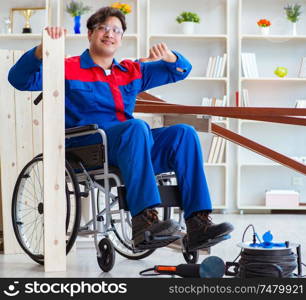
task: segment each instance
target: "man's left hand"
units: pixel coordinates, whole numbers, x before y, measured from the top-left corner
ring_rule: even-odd
[[[148,62],[160,60],[163,60],[167,62],[176,62],[177,58],[175,54],[170,50],[168,48],[166,44],[164,43],[160,43],[151,47],[149,51],[149,57],[139,59],[140,62]]]

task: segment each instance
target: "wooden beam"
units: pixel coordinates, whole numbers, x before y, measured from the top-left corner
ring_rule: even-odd
[[[305,175],[306,175],[306,165],[303,164],[282,154],[253,141],[231,131],[216,124],[212,124],[212,128],[211,129],[213,133],[222,137],[252,151],[268,158],[275,161],[280,164],[292,169]]]
[[[11,212],[12,198],[14,187],[17,177],[17,168],[16,135],[15,103],[14,91],[7,79],[7,75],[14,62],[13,51],[4,50],[0,50],[0,60],[1,64],[0,75],[0,118],[1,122],[0,131],[0,156],[1,180],[3,227],[4,253],[9,254],[21,253],[22,252],[15,237],[11,219]]]
[[[198,106],[192,106],[169,104],[168,105],[162,104],[154,104],[146,103],[136,105],[135,112],[154,113],[196,114],[210,115],[227,117],[236,116],[277,116],[275,117],[284,116],[306,116],[306,108],[285,108],[263,107],[220,107]]]
[[[64,37],[57,39],[51,39],[44,29],[43,36],[43,88],[44,92],[43,111],[43,129],[44,181],[44,248],[45,254],[44,258],[45,266],[45,271],[66,271],[66,245],[65,228],[66,210],[65,187],[65,142],[64,119],[65,88],[64,71]]]

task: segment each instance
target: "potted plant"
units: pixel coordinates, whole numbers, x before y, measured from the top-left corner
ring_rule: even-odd
[[[74,33],[79,34],[81,33],[80,29],[81,25],[80,19],[81,21],[81,16],[89,11],[90,11],[91,7],[84,5],[81,1],[77,1],[71,0],[71,1],[66,7],[66,12],[70,14],[74,19]]]
[[[179,24],[183,24],[183,32],[186,34],[190,34],[194,33],[194,24],[196,23],[200,23],[200,18],[196,13],[190,12],[183,12],[178,16],[177,16],[176,20]]]
[[[284,8],[287,18],[291,23],[292,21],[292,34],[295,35],[296,35],[296,24],[299,19],[299,17],[301,14],[301,5],[297,4],[291,5],[287,4]]]
[[[257,24],[259,27],[261,31],[262,35],[267,35],[269,34],[269,30],[271,25],[271,22],[269,20],[265,19],[260,19],[257,23]]]
[[[130,5],[125,3],[116,2],[112,4],[111,7],[118,9],[124,14],[126,15],[132,11],[131,7]]]

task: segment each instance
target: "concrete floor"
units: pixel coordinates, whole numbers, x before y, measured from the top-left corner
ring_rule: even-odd
[[[123,278],[132,277],[139,277],[140,271],[158,264],[175,265],[185,262],[183,256],[179,251],[168,248],[162,248],[157,250],[150,256],[142,260],[135,261],[129,260],[116,254],[116,262],[114,268],[108,273],[103,273],[98,266],[96,258],[95,249],[91,245],[88,247],[77,247],[76,251],[68,256],[67,272],[45,273],[43,267],[38,265],[25,255],[0,255],[0,277],[75,277],[79,278],[90,277],[103,277],[114,278],[119,277]],[[214,214],[213,219],[214,223],[225,221],[231,222],[235,227],[232,238],[211,248],[211,255],[215,255],[220,257],[225,261],[233,261],[239,253],[240,249],[236,244],[241,241],[243,232],[248,224],[253,224],[259,236],[270,229],[274,237],[274,241],[279,242],[287,241],[300,243],[302,246],[302,260],[306,262],[306,216],[301,214],[297,215],[277,214],[278,215],[262,214],[246,214],[242,215],[234,214]],[[253,232],[249,230],[245,239],[250,240]],[[207,256],[201,254],[199,264]],[[303,272],[306,273],[305,267]]]

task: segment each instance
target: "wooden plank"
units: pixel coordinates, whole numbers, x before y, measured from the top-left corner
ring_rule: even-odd
[[[33,136],[32,140],[33,144],[33,156],[35,156],[41,153],[42,153],[42,121],[43,123],[42,116],[42,102],[37,105],[36,106],[33,102],[40,93],[41,92],[33,92],[31,93],[32,103],[32,132]]]
[[[293,159],[271,149],[253,141],[231,131],[215,124],[212,124],[212,133],[216,134],[226,139],[246,148],[252,151],[270,159],[279,163],[285,166],[303,174],[306,175],[306,165],[303,164]]]
[[[33,157],[32,129],[32,112],[31,93],[26,91],[20,91],[15,88],[15,103],[16,125],[16,137],[17,159],[17,169],[18,175],[23,168]],[[23,54],[25,52],[16,50],[14,52],[14,63],[16,63]]]
[[[278,117],[283,116],[306,116],[306,108],[285,108],[263,107],[220,107],[198,106],[177,105],[173,104],[169,104],[165,105],[164,103],[158,104],[143,103],[141,104],[136,104],[135,112],[152,113],[166,114],[198,114],[219,116],[239,118],[245,116],[253,117],[270,116]]]
[[[1,180],[2,202],[3,224],[4,254],[9,254],[20,253],[21,251],[14,234],[11,219],[11,204],[13,191],[17,176],[17,157],[16,146],[15,107],[14,90],[7,80],[7,75],[9,70],[13,64],[13,52],[6,50],[0,50],[0,60],[1,64],[0,73],[0,80],[1,84],[0,89],[0,118],[1,122],[0,131],[0,154]]]
[[[4,234],[3,233],[3,221],[2,206],[2,198],[1,183],[1,167],[0,170],[0,233]],[[3,251],[2,247],[0,247],[0,251]],[[0,243],[2,243],[1,240],[2,240],[2,236],[0,239]],[[1,156],[1,152],[0,154]],[[0,161],[1,163],[1,159]]]
[[[43,32],[43,88],[44,92],[43,111],[43,143],[44,165],[44,228],[45,262],[45,271],[66,271],[66,253],[65,230],[65,146],[64,119],[64,103],[65,99],[64,74],[64,37],[57,39],[51,39],[48,35],[46,31]]]

